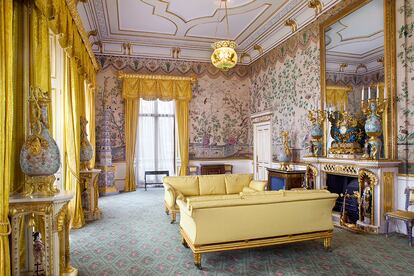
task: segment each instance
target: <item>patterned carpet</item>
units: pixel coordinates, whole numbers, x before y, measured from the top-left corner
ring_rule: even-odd
[[[170,224],[163,207],[163,189],[150,189],[146,192],[142,190],[136,192],[99,198],[104,217],[100,220],[89,224],[83,228],[71,232],[72,266],[79,268],[79,275],[219,275],[358,275],[414,275],[414,248],[408,247],[406,236],[394,235],[388,239],[381,235],[369,235],[355,234],[336,228],[334,235],[332,252],[325,252],[321,241],[312,241],[267,248],[204,254],[202,259],[203,271],[194,268],[192,252],[181,245],[178,224]]]

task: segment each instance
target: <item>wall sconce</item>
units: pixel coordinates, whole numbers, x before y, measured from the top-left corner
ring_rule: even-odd
[[[315,11],[315,16],[316,16],[321,13],[321,12],[323,8],[323,3],[319,0],[310,0],[308,3],[308,7],[314,9]]]
[[[291,28],[292,33],[294,33],[297,29],[298,25],[297,27],[297,22],[293,19],[287,19],[285,22],[285,26],[287,26]]]

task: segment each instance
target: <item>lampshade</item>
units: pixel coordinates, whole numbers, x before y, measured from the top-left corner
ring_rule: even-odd
[[[238,45],[233,41],[226,40],[224,41],[219,41],[212,44],[212,49],[213,47],[214,51],[211,56],[211,60],[213,65],[218,68],[223,70],[227,70],[234,67],[237,63],[238,59],[235,49]]]

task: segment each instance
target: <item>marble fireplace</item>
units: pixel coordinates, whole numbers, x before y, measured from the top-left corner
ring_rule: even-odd
[[[312,179],[307,181],[313,181],[315,189],[327,189],[340,195],[334,208],[333,220],[335,224],[355,230],[376,233],[385,233],[385,221],[384,214],[389,211],[395,210],[397,203],[397,177],[399,161],[377,160],[346,159],[318,157],[305,157],[304,160],[307,166],[307,170],[311,172]],[[345,215],[344,212],[343,205],[345,205]]]

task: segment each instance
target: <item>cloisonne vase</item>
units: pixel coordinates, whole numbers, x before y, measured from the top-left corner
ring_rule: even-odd
[[[80,121],[81,128],[80,131],[80,155],[81,169],[88,169],[88,163],[93,157],[93,149],[88,139],[87,131],[86,129],[88,122],[83,116],[81,116]]]
[[[59,192],[54,185],[55,178],[54,175],[60,168],[60,154],[59,149],[54,139],[50,136],[48,122],[48,107],[50,100],[47,94],[39,89],[33,89],[29,100],[30,104],[30,125],[31,133],[22,147],[20,154],[20,165],[23,173],[27,175],[24,194],[29,195],[35,194],[38,195],[52,195]]]
[[[316,157],[321,155],[322,151],[322,143],[323,131],[322,124],[326,117],[324,112],[321,110],[311,111],[311,109],[308,113],[308,118],[311,123],[310,134],[312,139],[311,140],[311,148],[310,153],[314,156]]]
[[[382,142],[379,137],[382,133],[382,125],[381,118],[377,112],[377,101],[369,101],[369,105],[370,113],[367,117],[365,124],[365,130],[366,134],[370,137],[368,143],[370,150],[370,157],[374,159],[379,159],[382,148]]]

